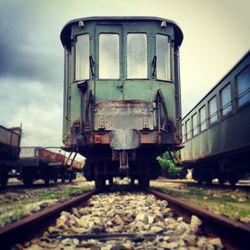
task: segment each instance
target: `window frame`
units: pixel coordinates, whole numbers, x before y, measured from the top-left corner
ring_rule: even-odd
[[[148,71],[149,67],[148,63],[149,45],[149,33],[147,32],[127,32],[125,35],[126,39],[125,40],[125,47],[124,45],[125,50],[124,52],[125,56],[124,58],[126,66],[126,73],[125,71],[126,78],[127,80],[142,79],[144,80],[149,79],[149,75]],[[129,67],[129,61],[128,48],[129,50],[128,39],[129,35],[133,35],[134,34],[141,35],[141,34],[145,35],[146,39],[145,38],[146,44],[145,53],[144,53],[146,61],[144,66],[146,66],[145,73],[145,77],[137,77],[129,76],[129,71],[128,73]]]
[[[240,99],[244,97],[245,96],[250,95],[250,87],[249,87],[245,89],[244,90],[244,91],[239,94],[239,80],[238,78],[243,75],[241,74],[246,71],[246,72],[249,71],[250,73],[250,65],[247,65],[247,66],[243,68],[239,74],[238,73],[235,79],[236,81],[237,97],[237,102],[238,108],[240,108],[245,107],[245,106],[250,104],[250,99],[245,102],[244,101],[241,105],[240,103]],[[249,78],[249,82],[250,84],[250,80]]]
[[[192,137],[192,128],[191,119],[189,118],[185,121],[186,133],[186,139],[187,141],[191,139]],[[188,124],[189,126],[189,131],[188,128]]]
[[[228,116],[229,115],[233,112],[233,101],[232,96],[233,98],[232,93],[232,86],[231,82],[228,82],[224,87],[223,85],[223,89],[222,87],[219,92],[220,94],[221,111],[221,117],[223,117],[223,118]],[[223,91],[227,88],[229,88],[230,97],[230,101],[225,103],[223,106],[223,97],[222,99],[223,95],[222,96]],[[223,111],[227,109],[227,108],[231,107],[231,109],[224,114]]]
[[[207,118],[206,105],[204,104],[199,110],[199,128],[200,132],[201,132],[205,131],[208,127],[207,122]],[[205,116],[204,120],[201,119],[201,112],[204,108],[204,112]],[[202,128],[202,125],[205,124],[205,128]]]
[[[155,76],[157,80],[162,81],[172,81],[172,58],[171,41],[170,36],[166,34],[160,33],[156,33],[155,38],[155,46],[156,64],[156,72]],[[167,72],[167,78],[165,79],[159,78],[158,75],[158,61],[157,44],[157,36],[163,36],[168,38],[167,49],[168,47],[167,62],[167,67],[168,65]]]
[[[192,135],[193,137],[199,134],[199,128],[198,119],[198,115],[196,111],[191,117],[192,125]],[[196,126],[194,126],[194,117],[196,117]],[[196,134],[195,132],[196,130]]]
[[[97,49],[98,57],[98,79],[101,80],[120,80],[121,78],[121,44],[121,36],[119,32],[113,32],[109,31],[111,32],[102,32],[98,33],[97,41],[98,43],[98,51]],[[100,39],[101,35],[117,35],[118,39],[118,61],[117,65],[118,69],[117,70],[118,76],[117,78],[111,77],[101,77],[101,55],[100,50],[101,52],[101,46]]]
[[[186,141],[186,127],[184,122],[182,125],[182,143],[185,143]]]
[[[214,95],[213,97],[209,99],[208,104],[208,118],[209,124],[210,126],[218,122],[218,109],[219,111],[218,106],[217,95]],[[216,110],[214,113],[211,113],[211,107],[210,105],[212,100],[215,100]],[[216,118],[216,120],[212,121],[212,120],[215,116]]]
[[[79,34],[75,37],[74,50],[74,81],[81,81],[90,79],[90,69],[89,58],[91,54],[91,43],[90,38],[91,40],[90,36],[91,37],[90,33],[86,32],[88,33]],[[88,64],[87,69],[88,67],[87,73],[88,71],[88,77],[86,78],[77,78],[77,67],[78,69],[77,64],[78,64],[77,59],[77,46],[78,42],[77,41],[78,37],[84,36],[87,35],[88,35],[88,58],[87,62],[88,60],[87,66]],[[79,76],[79,73],[78,74]]]

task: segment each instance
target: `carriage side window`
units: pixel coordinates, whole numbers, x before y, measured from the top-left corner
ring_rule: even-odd
[[[195,113],[192,117],[192,122],[193,132],[193,136],[197,135],[198,133],[198,120],[197,113]]]
[[[232,102],[231,91],[231,87],[229,83],[228,85],[224,87],[221,91],[221,97],[222,111],[222,115],[224,116],[228,114],[228,113],[232,111]]]
[[[130,78],[147,78],[147,36],[146,34],[138,33],[131,33],[127,35],[127,77]]]
[[[250,102],[250,66],[249,66],[243,70],[237,77],[236,80],[237,78],[238,96],[239,106],[243,106],[245,104]]]
[[[217,105],[216,96],[215,96],[208,102],[209,112],[209,120],[210,124],[212,124],[216,122],[218,118]]]
[[[85,35],[80,35],[76,37],[75,54],[75,80],[78,80],[89,79],[89,50],[90,52],[89,45],[89,34],[83,34]]]
[[[187,140],[191,138],[191,125],[190,120],[189,118],[186,122],[186,131],[187,135],[186,133],[187,139]]]
[[[120,68],[119,61],[119,35],[117,34],[100,34],[99,37],[99,78],[104,79],[118,79],[119,77],[119,72]]]
[[[186,137],[185,124],[182,124],[182,142],[185,142],[186,141]]]
[[[157,34],[156,37],[156,56],[157,60],[156,63],[157,75],[157,79],[164,80],[169,80],[171,79],[170,70],[170,45],[169,41],[168,36]]]
[[[204,131],[207,127],[206,118],[206,110],[204,105],[199,111],[200,125],[200,131]]]

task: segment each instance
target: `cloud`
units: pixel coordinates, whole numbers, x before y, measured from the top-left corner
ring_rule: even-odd
[[[6,79],[0,78],[1,85],[0,102],[0,123],[8,127],[17,126],[22,123],[23,131],[22,145],[28,146],[30,145],[34,146],[43,145],[55,145],[59,146],[63,144],[61,143],[62,131],[62,86],[44,84],[41,82],[30,81],[28,82],[18,81],[14,78],[10,79]]]
[[[62,27],[71,19],[87,16],[152,15],[174,20],[179,24],[184,33],[184,41],[180,49],[181,67],[183,113],[185,114],[221,79],[249,48],[249,21],[248,8],[249,4],[247,0],[233,1],[235,0],[205,1],[190,0],[185,2],[180,0],[129,0],[125,1],[109,0],[97,0],[91,1],[77,0],[71,1],[51,0],[0,0],[0,125],[15,126],[23,122],[23,145],[61,145],[61,136],[63,100],[63,50],[59,38]]]
[[[5,2],[0,11],[0,61],[0,76],[8,76],[30,80],[31,79],[47,82],[60,78],[62,79],[63,65],[63,50],[61,47],[59,39],[59,29],[56,40],[56,36],[49,34],[54,32],[55,22],[50,22],[50,28],[48,31],[48,27],[41,14],[36,16],[37,9],[36,9],[34,4],[29,6],[22,6],[19,1],[14,5],[10,3],[9,4]],[[52,70],[51,65],[55,66]]]

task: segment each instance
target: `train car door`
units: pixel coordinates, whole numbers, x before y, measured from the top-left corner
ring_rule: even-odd
[[[124,60],[126,62],[124,66],[125,77],[124,84],[124,99],[129,100],[137,99],[151,101],[153,94],[152,89],[151,70],[150,66],[154,56],[153,51],[154,38],[151,33],[151,24],[139,22],[134,21],[126,24],[123,29],[124,37],[124,44],[123,48]]]
[[[97,73],[95,85],[95,99],[96,103],[105,100],[119,100],[123,99],[124,92],[123,91],[123,81],[124,77],[123,72],[123,67],[122,63],[123,59],[122,50],[122,25],[119,23],[112,23],[112,25],[102,24],[96,24],[95,38],[97,67],[96,68]]]

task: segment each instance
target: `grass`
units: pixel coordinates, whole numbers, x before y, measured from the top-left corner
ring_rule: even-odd
[[[250,200],[249,194],[243,191],[235,190],[229,190],[214,188],[209,188],[189,187],[185,185],[180,187],[172,186],[169,187],[164,184],[157,184],[155,183],[151,185],[154,189],[158,190],[167,194],[184,200],[196,206],[204,208],[219,214],[227,216],[233,219],[239,219],[246,222],[250,223]]]
[[[72,187],[70,188],[58,191],[51,191],[41,194],[38,198],[38,200],[42,201],[43,200],[48,200],[61,199],[69,197],[73,194],[79,194],[83,192],[83,189],[78,187]],[[84,190],[85,191],[89,189]]]
[[[83,193],[85,191],[93,189],[94,187],[92,183],[85,182],[73,183],[72,184],[53,186],[47,188],[31,189],[25,190],[29,195],[21,199],[13,201],[9,200],[10,201],[1,202],[0,207],[0,226],[5,224],[14,220],[14,221],[24,217],[28,210],[32,209],[32,205],[40,204],[44,202],[48,203],[52,202],[56,202],[60,200],[66,199],[72,196]],[[0,197],[5,194],[1,194],[0,196]]]

